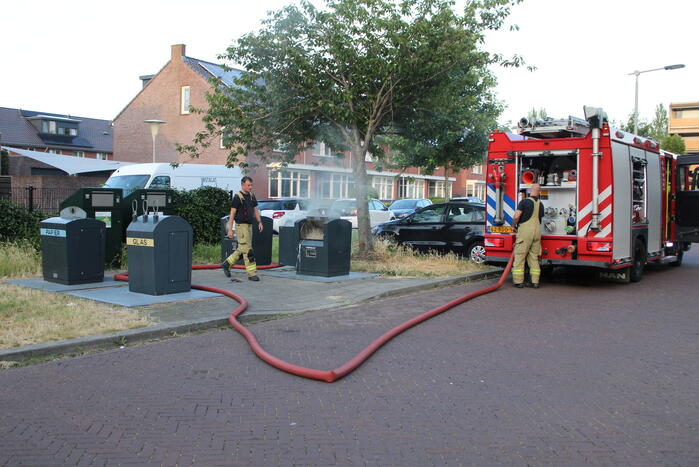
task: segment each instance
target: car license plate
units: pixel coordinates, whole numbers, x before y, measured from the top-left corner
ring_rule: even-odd
[[[493,233],[512,233],[512,227],[510,226],[491,226],[490,228],[490,232]]]

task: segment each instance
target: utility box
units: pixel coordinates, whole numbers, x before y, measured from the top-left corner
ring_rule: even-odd
[[[173,190],[167,189],[136,189],[123,197],[120,206],[122,213],[123,225],[122,234],[122,241],[125,241],[127,228],[133,218],[135,208],[135,216],[141,216],[144,212],[144,206],[149,212],[145,214],[151,213],[154,209],[160,215],[174,215],[174,207],[172,203],[173,197]]]
[[[122,188],[80,188],[59,204],[61,218],[91,218],[103,221],[106,229],[105,242],[105,264],[110,265],[119,265],[122,244],[123,222],[121,205],[122,197]]]
[[[256,265],[268,265],[272,264],[273,219],[262,215],[261,219],[263,226],[263,231],[259,232],[257,224],[252,224],[252,247],[254,251]],[[227,237],[227,225],[229,216],[225,216],[220,219],[221,249],[221,260],[222,262],[237,249],[237,241],[234,228],[234,238],[231,239]],[[237,264],[244,264],[242,258]]]
[[[40,229],[42,252],[42,265],[44,281],[52,282],[67,285],[102,282],[104,277],[106,227],[104,222],[95,219],[83,218],[72,218],[53,217],[40,222]]]
[[[129,286],[129,291],[153,295],[161,295],[187,292],[191,290],[192,245],[193,239],[191,226],[183,218],[176,216],[139,216],[136,220],[131,222],[127,230],[127,235]]]
[[[304,219],[299,219],[292,224],[294,225],[284,225],[279,227],[279,262],[284,265],[288,265],[296,267],[299,253],[300,229]]]
[[[299,221],[300,225],[299,232],[300,237],[297,270],[297,274],[316,276],[331,277],[349,274],[350,268],[351,242],[352,227],[351,222],[343,219],[320,217],[308,217]]]

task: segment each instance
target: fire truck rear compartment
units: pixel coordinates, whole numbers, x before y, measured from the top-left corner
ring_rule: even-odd
[[[539,183],[542,189],[541,198],[544,208],[541,230],[543,236],[574,236],[577,231],[577,182],[578,170],[577,151],[548,151],[542,153],[522,155],[519,162],[520,168],[519,187],[521,192],[531,187],[533,183]]]

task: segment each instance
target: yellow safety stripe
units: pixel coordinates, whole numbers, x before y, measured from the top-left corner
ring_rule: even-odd
[[[246,269],[248,271],[256,270],[256,266],[254,265],[252,266],[247,266]]]

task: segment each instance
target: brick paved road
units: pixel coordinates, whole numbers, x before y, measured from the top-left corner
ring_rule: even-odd
[[[57,362],[0,372],[0,465],[437,465],[699,465],[699,270],[699,253],[691,252],[682,268],[651,270],[640,284],[624,285],[589,283],[584,276],[563,276],[537,290],[507,288],[466,304],[421,325],[388,344],[357,371],[335,384],[308,381],[271,369],[252,355],[241,337],[232,331],[220,331]],[[338,310],[314,313],[252,326],[269,350],[296,363],[323,369],[336,368],[384,330],[420,312],[463,294],[469,287],[456,287]]]

